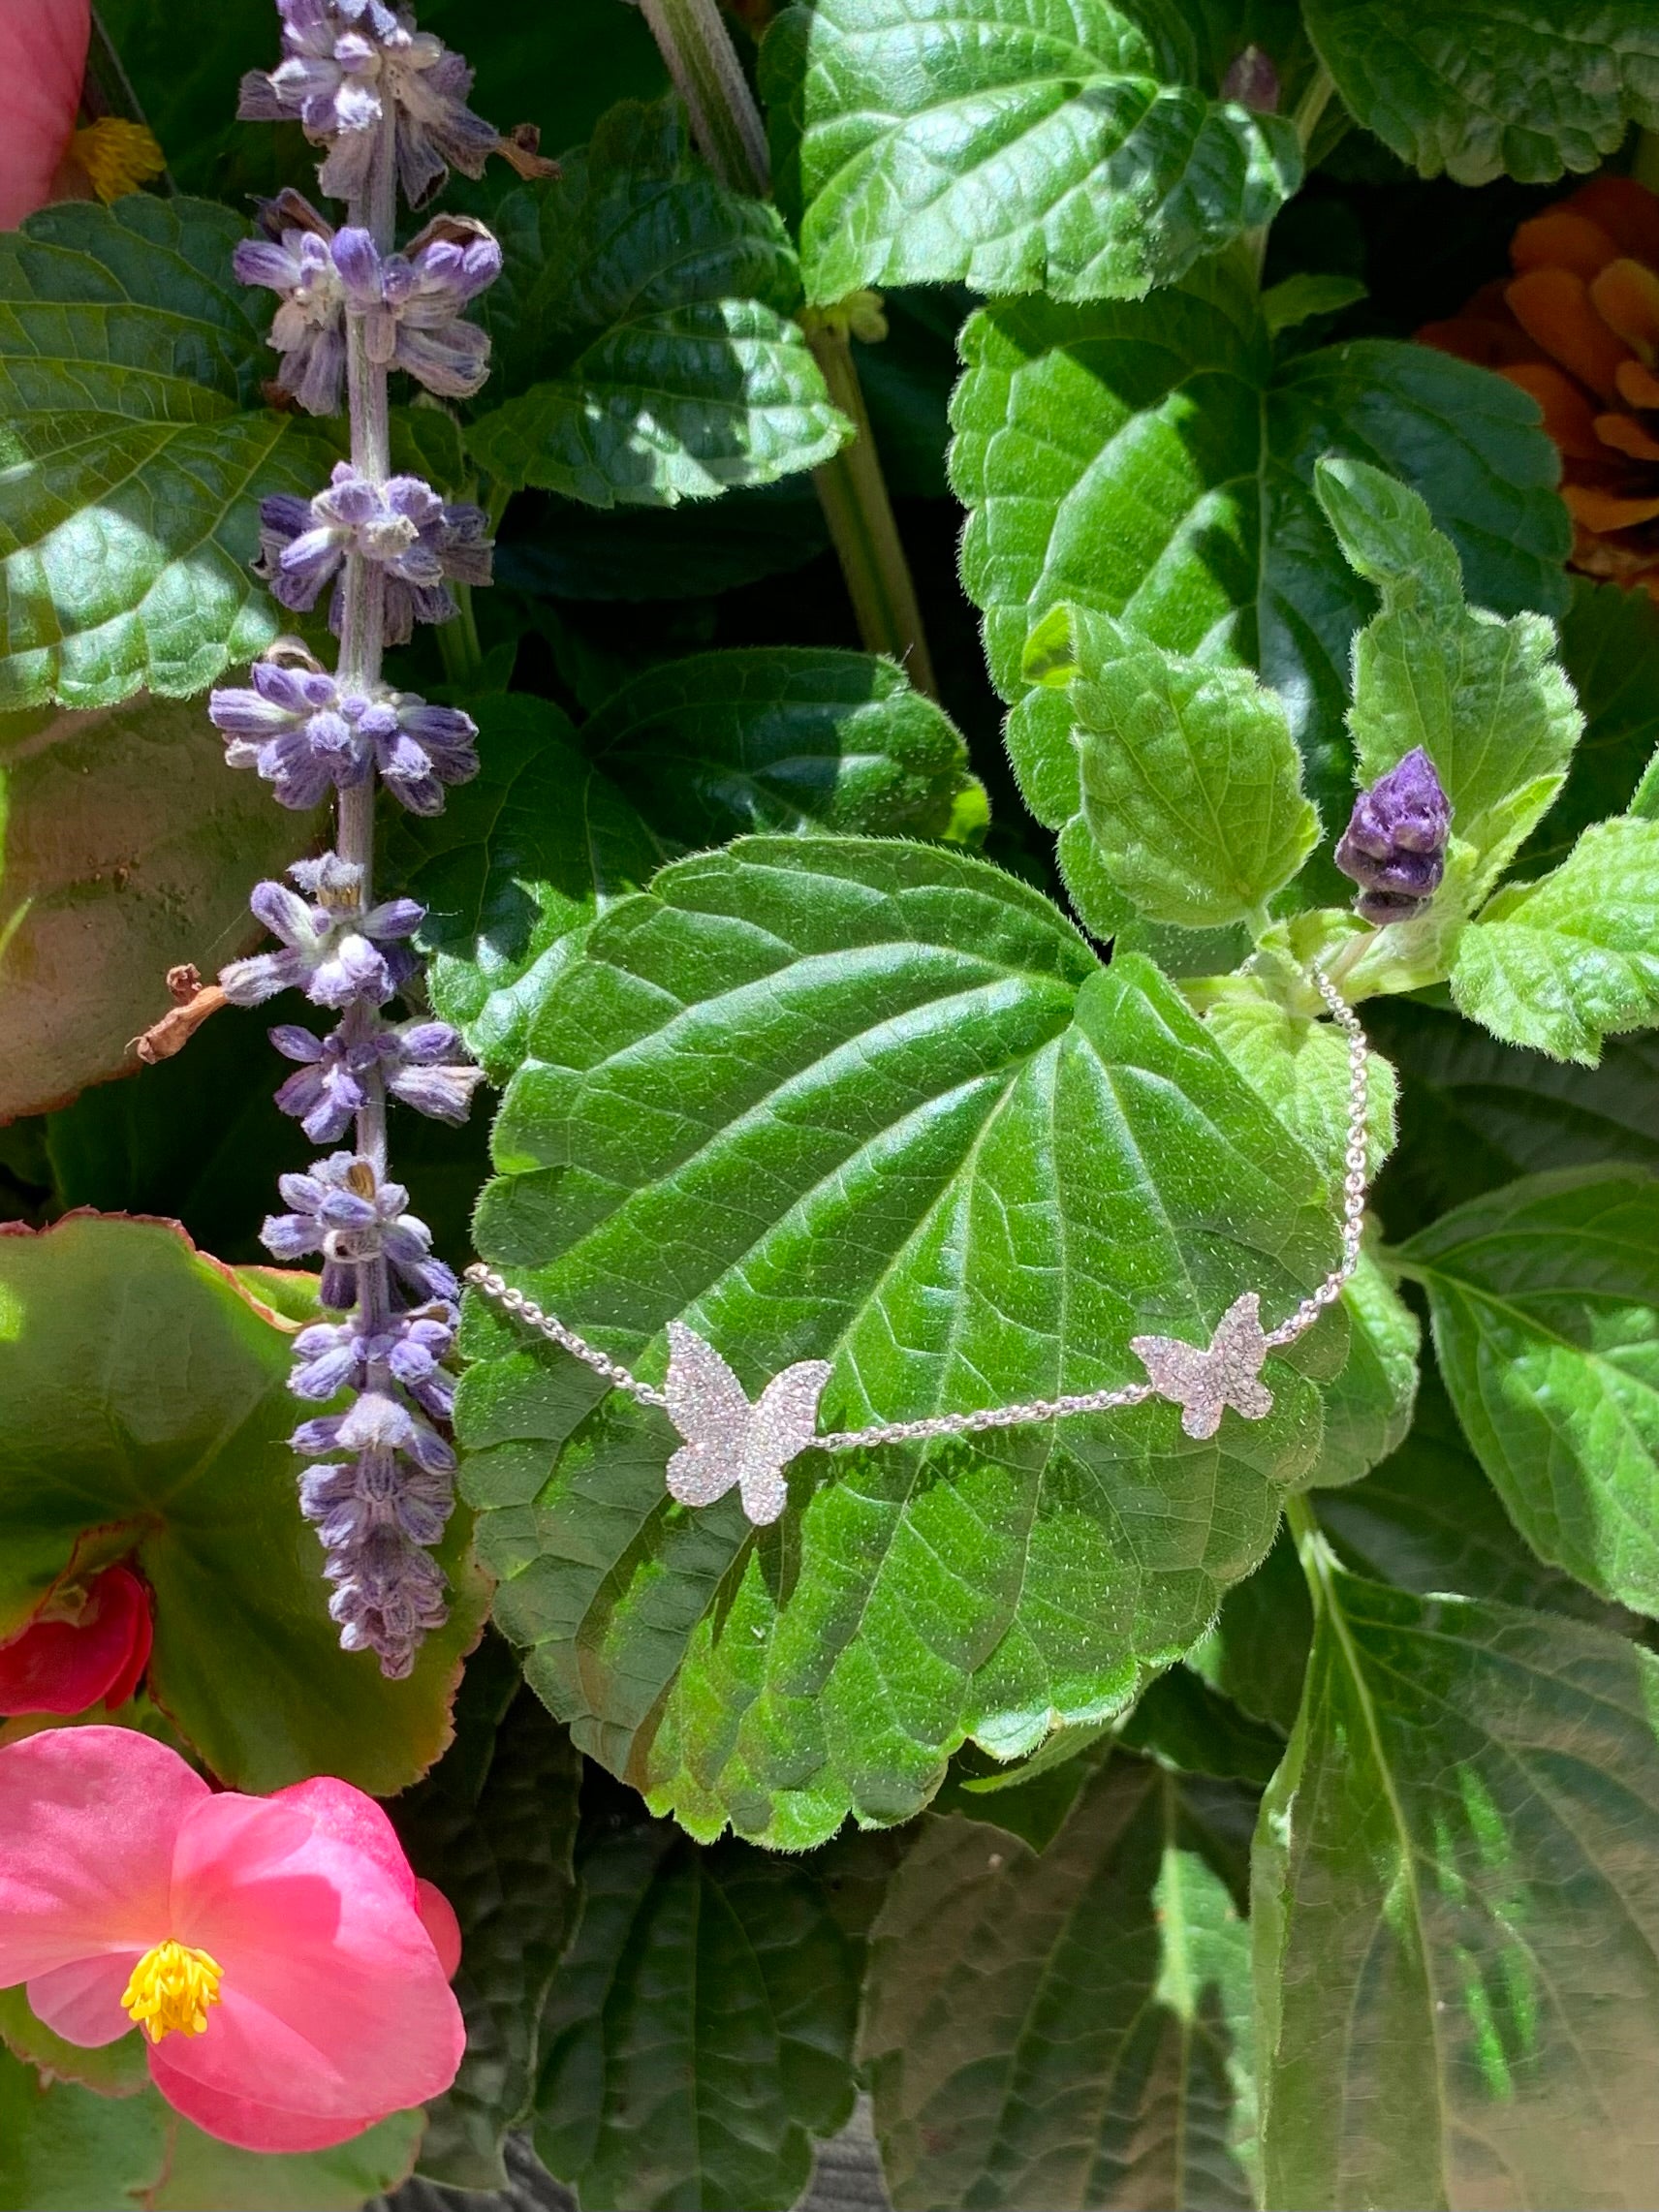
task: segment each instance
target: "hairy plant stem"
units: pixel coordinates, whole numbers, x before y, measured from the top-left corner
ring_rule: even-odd
[[[853,441],[812,475],[865,648],[896,659],[918,690],[937,698],[935,679],[913,580],[876,449],[846,328],[838,318],[807,314],[803,327],[833,402],[855,425]],[[709,168],[730,189],[766,199],[770,193],[769,159],[765,126],[716,0],[639,0],[688,113],[693,136]]]
[[[353,550],[345,560],[337,678],[342,688],[364,691],[379,681],[383,654],[385,569]],[[378,485],[391,474],[387,371],[369,358],[363,317],[348,309],[346,323],[348,397],[353,466]],[[395,244],[394,108],[389,100],[366,194],[348,203],[347,223],[367,229],[383,256]],[[337,852],[361,870],[361,901],[365,910],[373,901],[376,780],[373,775],[339,794]],[[387,1171],[387,1100],[383,1076],[376,1067],[363,1077],[364,1101],[356,1118],[357,1150],[373,1164],[377,1180]],[[357,1328],[367,1337],[385,1328],[391,1305],[387,1262],[379,1258],[358,1265]],[[379,1009],[360,999],[345,1010],[340,1028],[346,1044],[360,1044],[383,1024]],[[370,1374],[370,1387],[385,1388],[387,1377]]]

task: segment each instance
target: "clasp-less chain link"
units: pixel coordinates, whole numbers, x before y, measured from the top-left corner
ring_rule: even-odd
[[[1269,1350],[1281,1351],[1307,1332],[1339,1297],[1358,1267],[1362,1247],[1366,1196],[1369,1092],[1368,1044],[1362,1026],[1323,969],[1315,964],[1307,974],[1346,1040],[1349,1064],[1348,1113],[1344,1164],[1340,1263],[1265,1339]],[[1149,1383],[1134,1383],[1118,1387],[828,1433],[816,1439],[815,1449],[844,1451],[1037,1424],[1067,1417],[1133,1408],[1159,1394]],[[482,1262],[465,1270],[465,1279],[503,1310],[574,1355],[610,1385],[647,1406],[667,1411],[666,1394],[642,1382]]]

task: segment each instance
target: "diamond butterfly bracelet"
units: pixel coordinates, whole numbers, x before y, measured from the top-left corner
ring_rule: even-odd
[[[801,1360],[769,1381],[754,1403],[720,1354],[678,1320],[668,1324],[670,1362],[662,1389],[643,1383],[481,1262],[468,1267],[464,1276],[481,1293],[642,1404],[666,1411],[683,1441],[667,1465],[668,1488],[676,1500],[690,1506],[709,1505],[736,1486],[749,1521],[761,1527],[778,1519],[788,1499],[784,1468],[806,1449],[838,1452],[1038,1424],[1068,1417],[1128,1409],[1159,1396],[1181,1407],[1184,1433],[1200,1441],[1214,1435],[1228,1407],[1244,1419],[1260,1420],[1272,1410],[1272,1394],[1259,1377],[1268,1355],[1296,1342],[1337,1300],[1360,1262],[1366,1194],[1368,1082],[1367,1042],[1361,1022],[1320,966],[1306,972],[1347,1043],[1350,1075],[1340,1262],[1277,1327],[1263,1329],[1258,1293],[1244,1292],[1220,1319],[1208,1347],[1152,1334],[1130,1339],[1149,1380],[1111,1388],[842,1431],[816,1434],[819,1400],[832,1371],[828,1360]]]

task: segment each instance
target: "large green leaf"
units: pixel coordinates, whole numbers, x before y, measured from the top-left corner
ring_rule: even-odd
[[[1659,606],[1646,593],[1575,576],[1572,601],[1559,626],[1559,653],[1584,716],[1585,730],[1574,754],[1564,791],[1523,847],[1517,862],[1520,873],[1536,874],[1565,857],[1581,831],[1591,824],[1624,811],[1659,749]]]
[[[459,1656],[475,1639],[485,1594],[468,1561],[467,1514],[455,1514],[440,1555],[454,1587],[452,1621],[427,1640],[408,1680],[386,1682],[371,1660],[339,1651],[314,1532],[300,1519],[295,1495],[296,1462],[285,1442],[297,1413],[285,1386],[292,1332],[235,1276],[164,1223],[73,1216],[47,1232],[0,1234],[0,1636],[20,1628],[54,1586],[117,1555],[132,1554],[154,1591],[156,1626],[149,1683],[156,1701],[230,1786],[263,1791],[324,1771],[386,1794],[415,1779],[444,1749]]]
[[[1505,1041],[1594,1067],[1607,1035],[1659,1023],[1659,821],[1619,817],[1587,827],[1564,861],[1534,883],[1504,888],[1458,938],[1451,977],[1453,996],[1458,1008]]]
[[[1289,1736],[1299,1706],[1312,1630],[1312,1617],[1305,1583],[1289,1532],[1282,1529],[1261,1569],[1228,1593],[1214,1626],[1187,1655],[1185,1665],[1244,1713]],[[1330,1500],[1321,1500],[1319,1510],[1323,1517]]]
[[[1349,717],[1358,783],[1370,786],[1417,747],[1428,752],[1452,807],[1453,837],[1472,855],[1456,875],[1466,905],[1482,897],[1559,792],[1584,718],[1556,658],[1556,629],[1546,617],[1523,612],[1507,621],[1466,601],[1456,547],[1434,524],[1425,498],[1396,478],[1366,463],[1328,458],[1316,470],[1316,493],[1350,565],[1380,592],[1381,608],[1353,643],[1354,701]]]
[[[1659,1614],[1659,1183],[1623,1168],[1544,1173],[1477,1199],[1416,1235],[1396,1255],[1404,1270],[1427,1287],[1438,1363],[1462,1427],[1516,1525],[1540,1557],[1570,1572],[1590,1588],[1644,1613]]]
[[[1624,1639],[1581,1624],[1494,1604],[1393,1591],[1348,1574],[1309,1540],[1320,1576],[1319,1617],[1304,1706],[1286,1761],[1263,1804],[1253,1881],[1266,2202],[1288,2212],[1596,2204],[1613,2209],[1647,2205],[1658,2138],[1646,2087],[1659,2057],[1659,1662]]]
[[[1096,609],[1062,606],[1039,625],[1027,648],[1026,670],[1050,687],[1065,687],[1073,723],[1082,817],[1111,884],[1141,915],[1153,921],[1192,930],[1215,929],[1264,915],[1268,899],[1293,878],[1319,840],[1319,816],[1302,794],[1299,763],[1281,700],[1243,670],[1174,654]]]
[[[1351,638],[1374,611],[1370,590],[1344,563],[1312,492],[1314,463],[1330,451],[1377,461],[1418,487],[1460,553],[1471,597],[1504,614],[1565,605],[1566,516],[1553,489],[1558,461],[1529,400],[1502,379],[1424,348],[1369,339],[1275,360],[1253,298],[1211,276],[1139,303],[1067,307],[1046,300],[996,302],[972,318],[961,336],[967,371],[953,403],[952,481],[970,512],[961,559],[964,584],[983,612],[991,675],[1006,700],[1022,701],[1025,640],[1042,614],[1065,600],[1107,610],[1172,650],[1252,666],[1283,696],[1328,835],[1340,831],[1352,802],[1352,759],[1345,732]],[[1063,828],[1080,811],[1078,773],[1064,702],[1039,691],[1011,717],[1009,743],[1028,804],[1049,827]]]
[[[316,825],[273,807],[256,777],[226,773],[222,744],[200,706],[146,700],[99,714],[34,713],[13,717],[0,732],[0,992],[5,1004],[8,1049],[0,1063],[0,1121],[66,1103],[86,1085],[139,1068],[131,1041],[169,1009],[166,973],[174,963],[199,962],[208,973],[226,954],[249,948],[260,933],[245,904],[250,885],[259,876],[279,873]]]
[[[799,303],[798,274],[779,216],[767,203],[727,191],[687,152],[683,113],[673,100],[648,108],[625,102],[604,118],[588,147],[568,158],[562,178],[511,195],[495,216],[507,268],[483,304],[494,344],[492,391],[510,395],[473,422],[467,438],[474,456],[504,485],[535,484],[602,507],[708,497],[731,485],[764,483],[829,458],[849,434],[792,314]]]
[[[950,832],[960,809],[985,806],[960,736],[938,704],[910,687],[898,667],[872,655],[838,650],[774,647],[695,655],[663,663],[625,686],[583,727],[581,744],[659,829],[690,845],[712,844],[748,830],[794,832],[814,829],[939,837]]]
[[[1461,184],[1480,184],[1505,173],[1528,183],[1551,183],[1565,171],[1589,171],[1620,145],[1630,122],[1659,126],[1659,6],[1644,0],[1443,0],[1426,9],[1405,0],[1305,0],[1306,26],[1350,112],[1425,177],[1446,172]]]
[[[499,1176],[480,1204],[479,1246],[579,1329],[660,1373],[666,1322],[682,1313],[730,1355],[748,1387],[803,1355],[834,1360],[826,1422],[906,1418],[1132,1380],[1135,1332],[1169,1328],[1200,1342],[1244,1288],[1281,1314],[1332,1263],[1335,1221],[1329,1182],[1149,962],[1123,956],[1107,971],[1045,899],[982,861],[895,841],[756,839],[677,864],[602,920],[536,1012],[494,1135]],[[459,1418],[503,1629],[524,1646],[531,1680],[590,1751],[693,1827],[799,1845],[830,1834],[845,1813],[894,1822],[925,1803],[964,1736],[1007,1759],[1031,1749],[1054,1724],[1106,1719],[1205,1627],[1223,1591],[1268,1548],[1282,1488],[1320,1467],[1321,1396],[1286,1364],[1273,1364],[1274,1415],[1194,1445],[1167,1404],[940,1447],[797,1462],[787,1519],[758,1539],[732,1500],[693,1513],[666,1498],[667,1420],[599,1390],[587,1372],[478,1313]],[[1346,1313],[1298,1347],[1312,1373],[1343,1367]]]
[[[470,1662],[455,1709],[456,1740],[429,1777],[392,1808],[398,1831],[418,1874],[435,1883],[457,1912],[463,1949],[454,1984],[466,2024],[467,2048],[455,2082],[430,2107],[419,2165],[423,2175],[461,2188],[495,2189],[507,2181],[500,2151],[505,2131],[527,2120],[534,2092],[542,2012],[577,1910],[574,1855],[581,1764],[567,1736],[520,1683],[516,1666],[499,1638],[490,1637]]]
[[[258,500],[268,493],[311,493],[326,477],[329,452],[297,419],[259,408],[259,383],[274,366],[264,341],[266,295],[248,292],[231,276],[231,253],[246,227],[233,210],[204,202],[136,195],[108,207],[75,202],[47,208],[0,238],[0,437],[8,465],[0,475],[0,709],[54,701],[82,709],[115,703],[142,688],[172,697],[198,693],[230,664],[249,660],[277,634],[277,610],[247,571],[258,543]]]
[[[1101,2212],[1212,2212],[1252,2206],[1255,2117],[1248,1934],[1238,1910],[1253,1795],[1232,1787],[1178,1778],[1119,1756],[1087,1781],[1061,1830],[1040,1854],[1017,1837],[959,1817],[929,1817],[893,1880],[873,1932],[861,2046],[871,2076],[884,2165],[895,2205],[902,2207],[1101,2208]]]
[[[1059,298],[1134,297],[1174,279],[1248,229],[1266,224],[1301,182],[1301,150],[1290,121],[1213,99],[1187,79],[1197,59],[1175,11],[1163,38],[1105,0],[816,0],[788,9],[770,30],[763,53],[763,88],[770,108],[780,193],[798,214],[808,296],[830,303],[862,286],[962,280],[986,293],[1045,291]]]
[[[548,2004],[535,2126],[535,2148],[550,2170],[573,2185],[588,2212],[666,2212],[672,2207],[777,2212],[794,2203],[810,2175],[812,2137],[830,2134],[846,2121],[855,2096],[851,2063],[863,1944],[839,1927],[824,1877],[835,1860],[774,1858],[736,1842],[700,1850],[667,1823],[644,1823],[610,1791],[590,1782],[578,1867],[582,1894],[580,1918]]]

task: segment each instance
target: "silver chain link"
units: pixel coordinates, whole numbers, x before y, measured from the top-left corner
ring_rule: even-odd
[[[1269,1350],[1283,1350],[1309,1330],[1341,1294],[1360,1262],[1366,1197],[1369,1088],[1368,1044],[1362,1026],[1323,969],[1315,964],[1307,974],[1347,1042],[1350,1074],[1340,1262],[1266,1338]],[[829,1433],[816,1439],[816,1449],[843,1451],[1043,1423],[1061,1418],[1130,1408],[1157,1395],[1150,1383],[1136,1383],[1118,1387]],[[666,1395],[639,1379],[480,1262],[465,1269],[465,1280],[512,1316],[571,1354],[612,1386],[623,1390],[644,1405],[667,1411]]]

